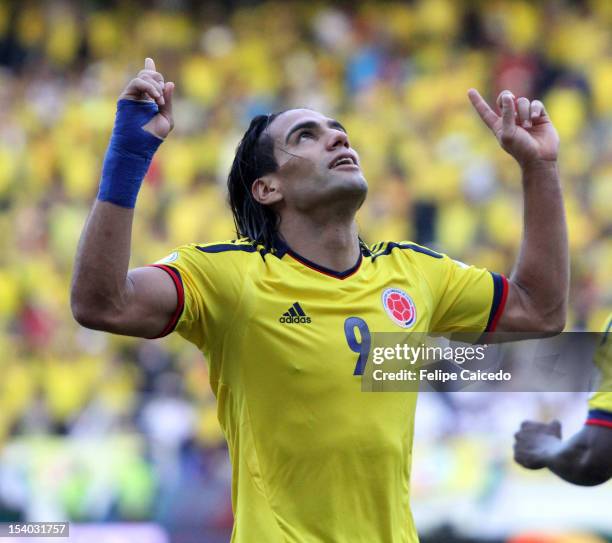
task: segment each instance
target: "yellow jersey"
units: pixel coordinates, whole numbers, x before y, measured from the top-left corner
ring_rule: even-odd
[[[416,331],[492,331],[503,309],[508,287],[505,277],[470,266],[411,242],[383,242],[369,247],[362,243],[360,257],[353,267],[340,274],[301,257],[280,241],[270,252],[246,238],[219,243],[184,245],[156,264],[173,278],[179,295],[177,311],[164,333],[174,330],[201,349],[210,364],[210,382],[217,400],[218,419],[228,442],[233,471],[232,500],[235,519],[231,542],[280,543],[405,543],[419,541],[410,511],[409,490],[416,393],[362,393],[361,380],[371,332]]]
[[[590,425],[597,425],[612,428],[612,319],[612,314],[610,314],[604,327],[604,333],[596,353],[594,361],[600,372],[601,377],[599,390],[592,395],[589,400],[589,411],[586,423]]]

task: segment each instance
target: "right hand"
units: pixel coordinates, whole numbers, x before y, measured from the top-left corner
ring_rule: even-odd
[[[125,99],[139,101],[154,101],[158,104],[159,112],[142,128],[159,138],[164,139],[173,128],[174,124],[172,114],[172,97],[174,89],[174,83],[170,82],[165,83],[162,74],[156,71],[154,61],[150,58],[146,58],[145,61],[144,69],[139,72],[136,78],[132,79],[119,97],[119,99]]]
[[[508,90],[502,91],[497,100],[501,115],[496,114],[475,89],[470,89],[468,95],[471,102],[483,121],[495,135],[502,148],[517,160],[522,168],[535,163],[553,163],[557,161],[559,149],[559,136],[546,111],[542,102],[538,100],[531,101],[525,97],[521,97],[516,100],[513,94]]]
[[[561,444],[561,426],[558,420],[550,423],[542,423],[530,421],[524,421],[519,430],[515,435],[514,452],[514,458],[517,463],[528,469],[540,469],[546,467],[548,459],[557,451]]]

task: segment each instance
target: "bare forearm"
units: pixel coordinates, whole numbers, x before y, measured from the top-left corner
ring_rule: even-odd
[[[78,246],[74,270],[71,294],[71,300],[73,311],[78,320],[87,320],[87,314],[91,315],[94,311],[99,314],[110,313],[121,308],[127,302],[127,277],[130,255],[131,233],[134,212],[133,209],[121,207],[108,202],[96,200],[84,229]]]
[[[598,458],[598,444],[590,443],[583,430],[565,442],[561,442],[556,446],[551,446],[545,456],[546,466],[554,473],[563,479],[574,484],[584,486],[594,486],[607,481],[610,477],[610,466],[605,464],[604,460]]]
[[[524,205],[524,233],[519,255],[515,269],[511,276],[511,281],[528,297],[531,308],[535,310],[541,319],[553,323],[564,323],[569,285],[569,267],[567,229],[561,189],[556,161],[538,161],[522,167],[523,177]]]

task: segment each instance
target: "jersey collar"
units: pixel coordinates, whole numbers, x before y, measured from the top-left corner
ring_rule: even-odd
[[[366,244],[359,238],[360,248],[360,253],[356,262],[352,267],[344,271],[340,272],[331,269],[320,265],[307,259],[290,248],[286,242],[277,235],[274,241],[274,254],[280,258],[287,254],[305,266],[325,275],[340,279],[345,279],[356,273],[360,267],[364,256],[370,256],[371,254]]]

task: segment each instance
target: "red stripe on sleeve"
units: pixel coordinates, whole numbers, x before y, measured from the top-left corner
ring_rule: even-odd
[[[594,418],[590,418],[586,421],[585,425],[600,426],[605,427],[612,428],[612,421],[604,420]]]
[[[166,326],[159,335],[150,339],[157,339],[165,336],[171,333],[174,329],[182,313],[184,306],[184,288],[179,273],[171,267],[159,264],[154,264],[149,266],[161,269],[170,275],[174,283],[177,293],[177,306],[171,318]]]
[[[509,287],[508,282],[505,276],[500,274],[502,279],[503,287],[503,291],[501,300],[498,307],[495,315],[489,328],[488,332],[494,332],[497,326],[499,320],[504,310],[508,294]]]

